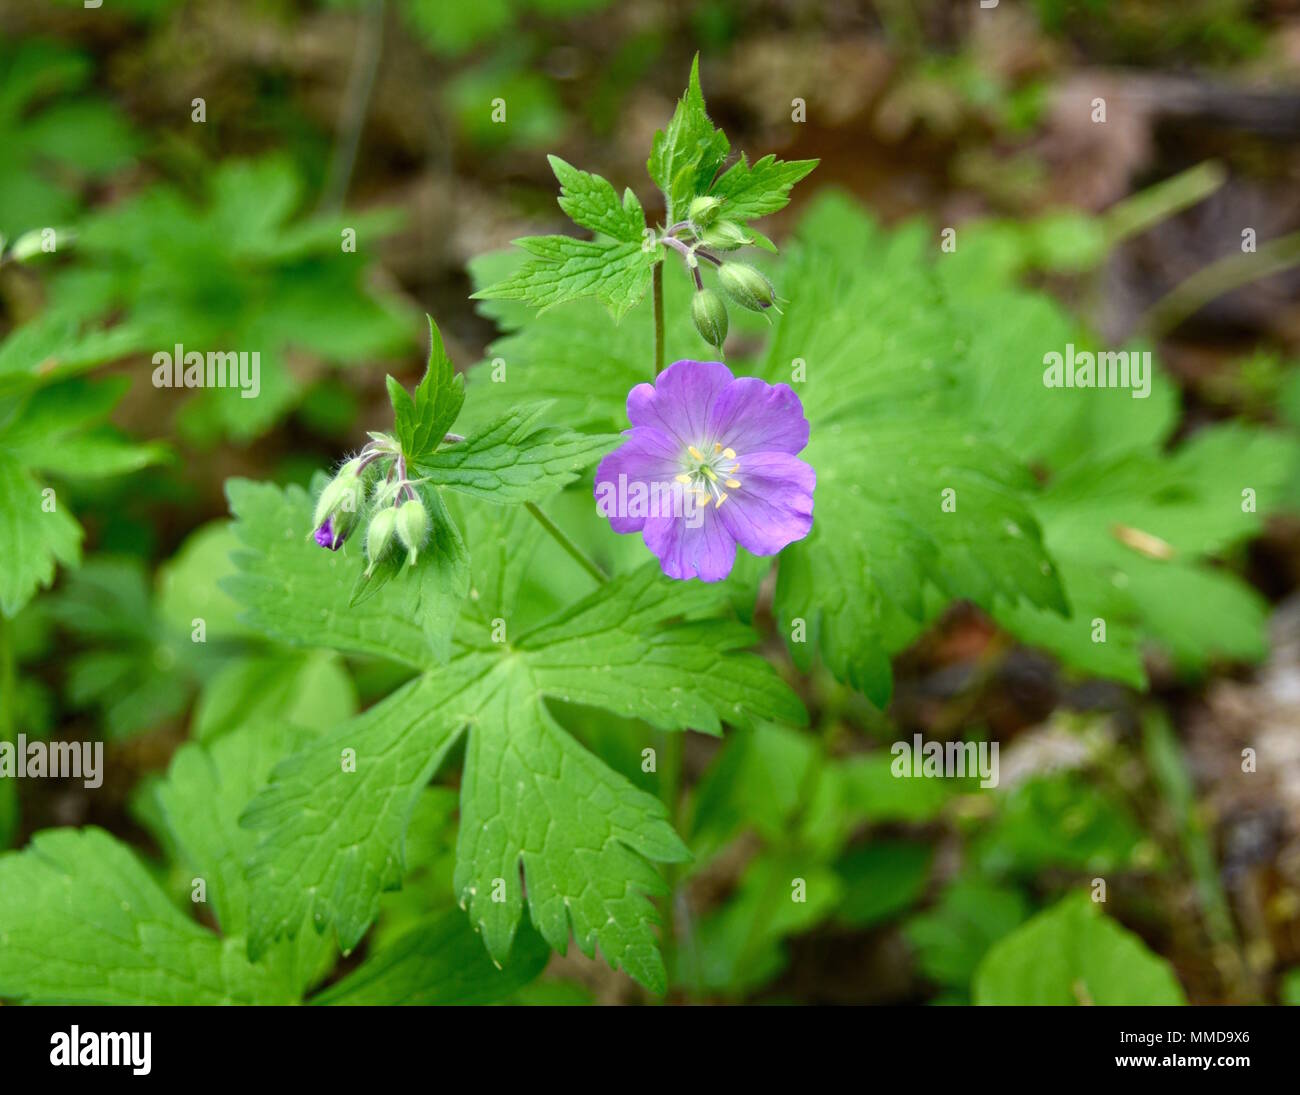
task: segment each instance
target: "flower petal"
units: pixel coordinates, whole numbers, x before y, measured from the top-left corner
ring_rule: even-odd
[[[334,531],[332,525],[332,519],[326,518],[323,524],[315,530],[314,537],[316,544],[330,550],[337,550],[342,543],[345,537],[337,535]]]
[[[698,512],[702,519],[696,527],[691,527],[695,522],[682,517],[653,517],[646,520],[642,535],[647,548],[659,558],[663,572],[676,580],[697,577],[706,582],[718,581],[727,577],[735,563],[736,541],[720,520],[712,506],[702,506]]]
[[[807,536],[811,528],[816,473],[809,464],[787,453],[769,452],[746,456],[737,474],[743,485],[729,493],[726,502],[715,511],[730,535],[753,554],[761,556],[773,555],[789,544]]]
[[[598,512],[609,520],[614,531],[625,534],[642,530],[647,512],[630,510],[628,505],[633,484],[642,483],[648,492],[680,489],[674,478],[681,470],[679,445],[672,439],[654,428],[641,426],[625,432],[623,444],[601,460],[595,475],[594,488]]]
[[[682,360],[673,363],[657,377],[654,384],[639,384],[628,393],[627,408],[629,419],[636,427],[651,427],[676,440],[683,449],[692,444],[697,445],[706,438],[707,420],[713,403],[734,379],[730,370],[722,363]]]
[[[743,457],[748,454],[762,452],[780,452],[795,455],[805,448],[809,439],[809,425],[797,394],[786,384],[770,385],[755,377],[740,377],[726,388],[711,405],[708,418],[706,438],[732,448]]]

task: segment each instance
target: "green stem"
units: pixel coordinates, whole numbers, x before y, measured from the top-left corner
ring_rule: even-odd
[[[664,369],[664,315],[663,292],[663,261],[656,263],[653,269],[652,288],[654,319],[654,372],[657,377]]]
[[[1204,199],[1221,187],[1226,180],[1227,172],[1221,163],[1212,160],[1203,162],[1175,176],[1127,198],[1110,208],[1101,219],[1110,247],[1140,233]]]
[[[0,612],[0,743],[7,742],[16,746],[15,707],[16,677],[16,659],[11,621]],[[12,846],[18,835],[20,816],[17,782],[16,778],[0,778],[0,849]]]
[[[1252,253],[1232,254],[1202,269],[1182,282],[1152,306],[1144,318],[1143,326],[1155,336],[1167,333],[1212,300],[1234,290],[1300,263],[1300,231],[1270,241]]]
[[[600,567],[584,553],[580,547],[533,502],[526,502],[524,506],[561,547],[590,575],[599,583],[608,582],[608,577]]]

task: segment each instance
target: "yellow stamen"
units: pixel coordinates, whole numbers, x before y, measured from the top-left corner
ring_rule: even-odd
[[[688,473],[682,473],[675,477],[676,481],[684,484],[688,484],[691,482],[692,478]]]
[[[722,452],[722,447],[721,443],[715,442],[714,445],[714,453],[716,454]]]
[[[728,495],[724,492],[717,497],[715,505],[715,509],[720,507],[725,500],[727,499]]]
[[[734,449],[728,447],[723,450],[723,455],[729,459],[735,459],[736,453]]]
[[[698,461],[703,461],[703,456],[697,448],[693,445],[688,447],[688,451],[693,458]]]
[[[736,489],[740,488],[741,484],[739,480],[732,478],[728,478],[725,482],[725,486],[730,489]]]

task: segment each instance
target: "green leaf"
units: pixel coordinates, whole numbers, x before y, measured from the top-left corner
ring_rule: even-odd
[[[250,953],[255,960],[283,935],[294,936],[307,918],[320,934],[332,920],[345,955],[357,944],[376,914],[379,892],[399,886],[404,868],[402,837],[416,798],[455,741],[473,711],[470,706],[484,669],[481,662],[452,662],[455,672],[419,677],[305,751],[290,756],[275,769],[273,783],[252,802],[240,821],[246,828],[273,830],[273,839],[260,841],[249,862],[248,877],[252,887]]]
[[[780,161],[770,154],[763,157],[750,166],[743,152],[739,159],[718,178],[707,193],[723,200],[722,215],[731,220],[744,223],[778,211],[788,205],[790,189],[817,166],[819,160]]]
[[[741,728],[753,725],[757,718],[801,724],[807,720],[802,706],[765,660],[738,651],[755,643],[750,629],[720,620],[694,620],[663,627],[662,622],[679,614],[700,612],[716,605],[717,594],[702,584],[680,584],[664,579],[653,562],[612,581],[581,602],[518,640],[539,690],[560,700],[594,705],[630,717],[638,717],[662,729],[691,729],[719,735],[722,719]],[[601,667],[598,677],[588,671],[594,662]]]
[[[184,633],[192,631],[196,619],[203,619],[208,639],[247,638],[251,632],[237,621],[239,606],[222,587],[222,583],[236,571],[230,555],[239,550],[240,542],[233,530],[233,522],[223,519],[209,522],[190,533],[172,556],[159,567],[157,578],[157,609],[162,619],[174,630]]]
[[[163,444],[133,444],[114,428],[103,422],[129,386],[123,377],[104,382],[91,382],[84,378],[73,378],[37,389],[16,400],[7,421],[0,423],[0,449],[5,449],[35,471],[76,479],[97,479],[131,472],[164,459],[167,451]]]
[[[444,667],[433,668],[320,743],[284,762],[272,786],[252,803],[244,821],[264,833],[252,863],[255,948],[290,933],[307,913],[319,931],[334,923],[344,950],[356,944],[375,915],[380,890],[397,885],[402,875],[401,838],[414,803],[464,725],[470,726],[461,791],[461,822],[455,888],[495,960],[505,964],[525,903],[519,871],[528,878],[527,900],[533,924],[553,948],[564,950],[571,935],[589,956],[598,946],[608,962],[661,991],[665,974],[651,932],[656,914],[644,894],[661,892],[662,883],[649,861],[676,862],[687,856],[661,805],[581,747],[556,723],[543,704],[546,697],[639,716],[661,728],[718,732],[722,719],[746,726],[755,718],[804,719],[802,707],[763,659],[737,651],[754,636],[730,623],[698,618],[719,604],[716,590],[670,582],[652,565],[601,586],[592,595],[537,627],[512,634],[516,592],[536,534],[516,513],[490,506],[491,520],[470,519],[488,549],[476,560],[461,652]],[[356,749],[356,772],[341,764],[344,748]]]
[[[877,751],[835,760],[824,764],[801,820],[800,838],[809,847],[818,849],[828,856],[836,855],[863,823],[923,822],[939,818],[955,795],[972,790],[978,784],[973,780],[910,778],[899,778],[892,773],[893,761],[888,753]]]
[[[456,374],[444,347],[440,332],[430,315],[428,319],[430,334],[430,348],[427,368],[413,399],[393,377],[386,378],[395,418],[394,433],[408,462],[417,460],[433,453],[457,418],[465,399],[464,379]]]
[[[411,612],[411,599],[403,581],[390,581],[353,606],[348,604],[349,593],[363,569],[363,561],[346,547],[337,552],[325,551],[310,541],[312,502],[306,491],[296,485],[285,489],[232,478],[226,488],[232,511],[237,519],[233,529],[243,548],[233,555],[239,571],[221,584],[245,609],[242,619],[259,631],[292,645],[331,648],[346,652],[376,655],[418,669],[437,661],[420,621]]]
[[[844,892],[835,916],[839,921],[860,928],[883,922],[908,908],[922,896],[929,878],[933,850],[923,843],[896,841],[874,841],[849,851],[836,862],[835,869],[843,884]]]
[[[621,205],[611,184],[602,177],[578,170],[555,155],[548,158],[562,188],[558,204],[579,225],[599,234],[597,240],[585,241],[565,236],[539,236],[514,240],[515,244],[534,256],[502,281],[477,290],[472,299],[521,300],[543,310],[570,300],[593,295],[619,319],[644,296],[659,249],[647,245],[644,211],[632,190],[626,190]]]
[[[548,402],[513,410],[461,441],[416,459],[415,470],[432,484],[446,487],[501,504],[540,500],[563,488],[614,445],[617,435],[590,435],[540,425],[552,407]]]
[[[754,858],[746,868],[737,892],[727,903],[695,924],[694,946],[678,949],[677,979],[695,991],[740,994],[777,976],[788,960],[782,940],[810,930],[830,916],[841,897],[841,882],[830,868],[793,853],[764,853]],[[792,900],[795,880],[802,880],[804,901]]]
[[[538,309],[545,310],[568,301],[592,295],[610,310],[616,321],[642,299],[649,286],[657,249],[644,247],[644,240],[617,242],[576,239],[566,236],[551,235],[516,239],[514,243],[535,257],[523,263],[513,275],[472,295],[472,299],[521,300]]]
[[[26,230],[65,223],[81,208],[77,194],[87,181],[99,179],[128,163],[137,143],[121,113],[86,86],[94,78],[91,58],[57,43],[28,36],[24,39],[15,37],[0,52],[0,149],[0,235],[13,239]]]
[[[633,786],[580,746],[538,705],[527,674],[512,674],[485,708],[470,739],[462,781],[460,831],[455,888],[491,955],[500,963],[508,956],[525,900],[520,879],[521,867],[533,925],[554,949],[565,951],[571,934],[582,953],[592,956],[598,943],[604,960],[657,992],[665,988],[665,974],[651,926],[658,919],[646,896],[667,893],[667,887],[648,861],[681,862],[688,852],[671,828],[662,802]]]
[[[1288,437],[1235,424],[1204,429],[1170,456],[1151,451],[1081,461],[1050,483],[1035,502],[1049,549],[1059,562],[1072,616],[1047,618],[1030,605],[999,605],[993,611],[1000,624],[1025,641],[1049,648],[1073,668],[1144,687],[1143,645],[1151,643],[1171,653],[1177,666],[1189,674],[1201,672],[1216,656],[1255,661],[1265,654],[1266,606],[1261,597],[1228,571],[1211,567],[1206,560],[1259,532],[1262,514],[1283,506],[1285,485],[1297,460],[1297,448]]]
[[[995,944],[985,957],[974,976],[973,994],[976,1005],[1181,1005],[1187,1001],[1169,963],[1151,952],[1138,937],[1107,917],[1084,892],[1068,896]]]
[[[698,859],[707,859],[743,828],[751,826],[767,841],[778,841],[788,835],[788,823],[800,805],[808,773],[820,760],[814,738],[778,725],[760,724],[749,730],[741,729],[728,734],[724,746],[699,783],[694,796],[690,834],[692,849]]]
[[[91,382],[77,375],[139,347],[140,331],[122,325],[108,332],[89,328],[81,319],[82,312],[52,311],[15,330],[0,345],[0,555],[6,562],[0,569],[0,612],[12,617],[36,592],[53,581],[56,565],[75,566],[80,560],[81,529],[70,513],[70,492],[47,483],[46,475],[77,481],[134,471],[165,456],[160,445],[134,445],[102,422],[125,392],[125,381]]]
[[[551,952],[534,932],[521,932],[508,966],[498,969],[487,956],[479,939],[458,910],[434,914],[385,945],[343,979],[312,998],[311,1004],[346,1005],[480,1005],[501,1002],[533,980],[545,966]]]
[[[629,389],[652,378],[653,319],[648,308],[633,312],[614,325],[605,310],[590,300],[574,301],[535,316],[529,308],[493,299],[482,310],[502,326],[504,334],[490,345],[487,359],[468,370],[468,386],[472,395],[462,419],[481,427],[532,401],[552,401],[554,418],[572,429],[607,433],[626,427],[625,403]],[[700,343],[691,321],[689,305],[693,287],[688,277],[665,278],[666,360],[689,357]],[[516,252],[498,252],[476,258],[469,267],[476,287],[507,277],[519,265]]]
[[[343,365],[394,357],[410,345],[409,311],[398,298],[368,290],[364,279],[376,238],[394,229],[392,214],[296,218],[304,187],[292,161],[279,155],[252,161],[229,160],[202,175],[208,192],[196,199],[168,184],[155,185],[86,219],[78,228],[78,263],[56,273],[51,294],[57,308],[78,308],[99,314],[120,310],[130,315],[151,350],[169,354],[249,353],[249,373],[238,384],[177,393],[179,428],[194,442],[207,445],[225,437],[248,442],[282,418],[299,399],[302,391],[288,363],[292,356]],[[343,250],[346,230],[356,231],[356,250]],[[250,372],[253,352],[259,355],[256,377]]]
[[[984,869],[995,873],[1018,872],[1032,877],[1052,867],[1099,873],[1108,873],[1150,864],[1154,849],[1123,802],[1092,785],[1078,772],[1064,772],[1027,779],[999,798],[998,816],[975,843],[975,853]]]
[[[1279,990],[1279,1003],[1288,1006],[1300,1006],[1300,967],[1294,967],[1285,973],[1281,979]]]
[[[47,587],[53,582],[56,564],[76,565],[80,557],[81,529],[65,510],[66,500],[36,482],[14,456],[0,450],[0,557],[6,561],[0,568],[0,612],[9,617],[15,615],[40,588]]]
[[[687,91],[679,101],[668,127],[656,132],[647,166],[648,173],[665,194],[668,224],[684,219],[687,207],[695,196],[705,193],[730,152],[730,143],[724,133],[714,127],[707,114],[699,79],[699,54],[693,60]]]
[[[611,184],[602,177],[576,169],[557,156],[551,155],[548,160],[561,186],[560,207],[576,224],[618,241],[641,243],[645,237],[645,216],[639,201],[630,189],[626,189],[621,204]]]
[[[1028,916],[1027,904],[1019,891],[976,878],[959,879],[945,889],[935,908],[910,919],[903,930],[917,956],[918,966],[926,976],[940,985],[966,991],[979,963],[992,945],[1018,927]]]
[[[84,308],[71,309],[49,309],[30,322],[12,331],[0,345],[0,397],[27,392],[81,373],[144,348],[147,336],[137,324],[121,324],[105,330],[83,322]],[[6,408],[6,417],[12,413],[13,404]]]
[[[293,993],[271,966],[253,966],[244,958],[242,940],[221,938],[184,916],[166,897],[130,850],[100,829],[55,829],[36,834],[26,851],[0,854],[0,931],[5,945],[0,948],[0,996],[36,1004],[263,1004],[295,1002]]]
[[[229,733],[245,722],[278,719],[288,724],[328,729],[354,715],[357,704],[356,691],[340,659],[330,651],[277,651],[263,654],[251,654],[232,659],[202,687],[194,712],[193,735],[201,741],[210,741]]]
[[[237,825],[241,809],[285,751],[303,746],[317,734],[313,727],[295,727],[280,720],[251,720],[210,745],[187,744],[176,753],[165,778],[154,784],[142,814],[173,861],[172,876],[183,908],[205,903],[221,927],[220,937],[184,915],[125,846],[98,829],[39,832],[27,851],[0,856],[0,938],[0,995],[35,1003],[201,1004],[293,1004],[328,971],[335,957],[329,940],[309,931],[273,945],[255,966],[246,957],[250,893],[243,869],[257,838]],[[476,979],[467,972],[461,983],[472,987]]]
[[[159,821],[166,829],[162,836],[181,867],[204,885],[204,894],[227,940],[244,940],[249,929],[249,889],[244,876],[244,865],[254,850],[255,836],[239,827],[239,815],[250,798],[266,782],[275,763],[289,751],[302,746],[319,734],[316,727],[296,725],[281,719],[266,721],[250,719],[236,731],[209,745],[188,744],[176,753],[165,779],[155,787]],[[308,931],[271,949],[264,964],[286,987],[286,995],[294,1001],[329,969],[335,955],[329,940]],[[189,880],[188,895],[192,901],[194,881]]]
[[[74,706],[99,708],[107,736],[124,737],[161,724],[180,715],[191,700],[198,677],[211,659],[208,646],[192,642],[190,626],[181,631],[169,628],[156,615],[146,566],[138,557],[100,555],[92,558],[50,599],[50,615],[84,644],[84,648],[66,657],[68,697]]]
[[[817,651],[834,674],[883,705],[891,688],[890,655],[911,642],[927,619],[926,592],[931,586],[950,599],[966,598],[986,607],[1023,600],[1051,611],[1065,611],[1065,600],[1030,505],[1034,482],[1026,468],[967,422],[951,395],[961,348],[960,331],[948,321],[925,257],[930,241],[916,228],[887,234],[841,198],[820,202],[803,222],[782,277],[801,290],[775,329],[762,373],[771,383],[793,381],[811,425],[811,443],[802,455],[818,472],[811,536],[781,553],[775,608],[796,665],[809,668]]]

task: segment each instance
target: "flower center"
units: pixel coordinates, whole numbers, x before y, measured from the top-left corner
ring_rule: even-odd
[[[676,476],[676,480],[695,492],[704,502],[713,501],[716,508],[721,506],[728,496],[728,491],[739,489],[742,483],[734,476],[740,464],[733,448],[724,448],[721,443],[714,443],[711,449],[690,445],[683,457],[684,471]]]

